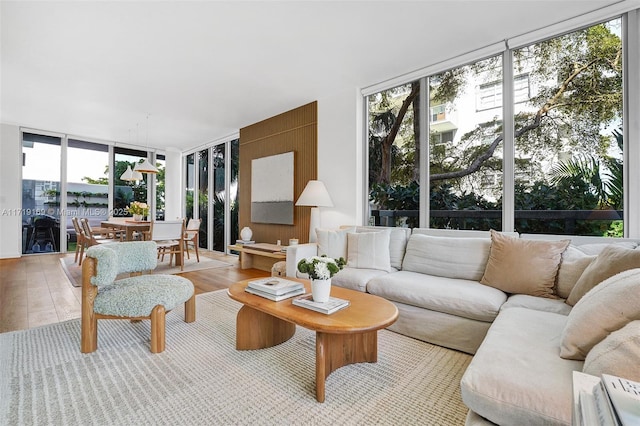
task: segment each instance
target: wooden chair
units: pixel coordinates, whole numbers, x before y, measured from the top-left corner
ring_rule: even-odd
[[[180,268],[184,271],[184,250],[183,237],[185,232],[184,227],[184,220],[175,220],[173,221],[152,221],[150,225],[150,240],[156,242],[158,249],[158,256],[162,255],[162,260],[164,260],[164,255],[169,254],[169,265],[175,257],[176,267],[180,259]]]
[[[91,227],[87,218],[81,218],[80,221],[86,246],[86,247],[90,247],[97,244],[119,242],[119,238],[106,238],[112,234],[106,234],[102,232],[94,232]]]
[[[176,275],[150,274],[142,274],[157,267],[157,244],[151,242],[122,242],[92,246],[87,250],[82,272],[81,353],[89,353],[97,350],[98,336],[98,319],[129,319],[133,322],[147,319],[151,321],[150,351],[156,354],[165,350],[165,314],[184,302],[185,309],[185,322],[195,322],[195,293],[193,285],[188,279]],[[130,277],[116,280],[117,275],[129,272]]]
[[[75,258],[74,262],[80,264],[81,266],[84,253],[86,246],[86,242],[82,228],[77,217],[72,217],[72,221],[76,234],[76,243]]]
[[[199,254],[198,250],[199,244],[199,231],[202,219],[195,219],[191,218],[187,225],[183,239],[184,243],[184,249],[186,253],[188,259],[190,259],[189,250],[189,243],[193,244],[194,248],[196,254],[197,262],[199,262]]]

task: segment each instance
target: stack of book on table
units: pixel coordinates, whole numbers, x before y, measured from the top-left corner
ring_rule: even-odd
[[[274,301],[278,301],[303,294],[305,293],[304,285],[298,282],[275,277],[266,278],[249,281],[245,290],[246,292],[266,298]]]
[[[615,376],[604,374],[600,377],[594,376],[580,372],[573,371],[573,387],[574,409],[572,422],[573,426],[623,426],[640,425],[640,383]]]
[[[253,240],[246,240],[238,239],[237,241],[236,239],[236,244],[240,245],[255,244],[255,241]]]
[[[342,309],[346,308],[351,303],[347,300],[341,299],[333,297],[330,297],[328,301],[323,303],[314,301],[312,295],[310,294],[299,298],[294,299],[292,303],[297,306],[298,306],[312,310],[326,314],[330,314]]]

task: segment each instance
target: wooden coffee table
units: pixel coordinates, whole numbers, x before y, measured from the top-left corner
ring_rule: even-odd
[[[250,279],[233,284],[228,290],[229,297],[245,305],[237,313],[236,331],[236,350],[250,350],[266,348],[285,342],[293,336],[296,324],[316,332],[316,398],[318,402],[325,402],[325,380],[332,372],[345,365],[363,362],[377,362],[377,331],[394,323],[399,315],[395,305],[380,297],[335,286],[331,288],[331,296],[349,300],[350,306],[332,314],[327,315],[293,305],[291,299],[275,302],[243,291]],[[310,285],[308,280],[296,280],[304,283],[306,290],[310,292]]]

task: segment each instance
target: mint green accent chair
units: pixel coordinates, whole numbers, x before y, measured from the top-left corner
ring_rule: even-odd
[[[134,321],[151,320],[150,349],[152,353],[159,353],[165,350],[165,314],[181,304],[185,303],[185,322],[195,322],[195,293],[193,284],[186,278],[174,275],[149,274],[157,265],[157,244],[153,241],[141,241],[103,244],[90,247],[86,252],[86,258],[83,263],[81,338],[81,352],[88,353],[97,351],[97,320],[102,319],[128,319]],[[118,275],[128,273],[130,277],[117,279]]]

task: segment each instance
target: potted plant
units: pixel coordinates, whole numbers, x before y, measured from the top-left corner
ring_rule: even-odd
[[[149,211],[149,206],[145,203],[134,201],[127,207],[127,211],[133,215],[133,220],[138,221],[142,221],[143,217],[148,215]]]
[[[344,258],[334,259],[325,255],[321,256],[315,256],[303,259],[297,265],[298,271],[308,274],[311,280],[311,284],[313,300],[319,302],[323,303],[329,300],[331,285],[331,278],[343,268],[346,262]]]

